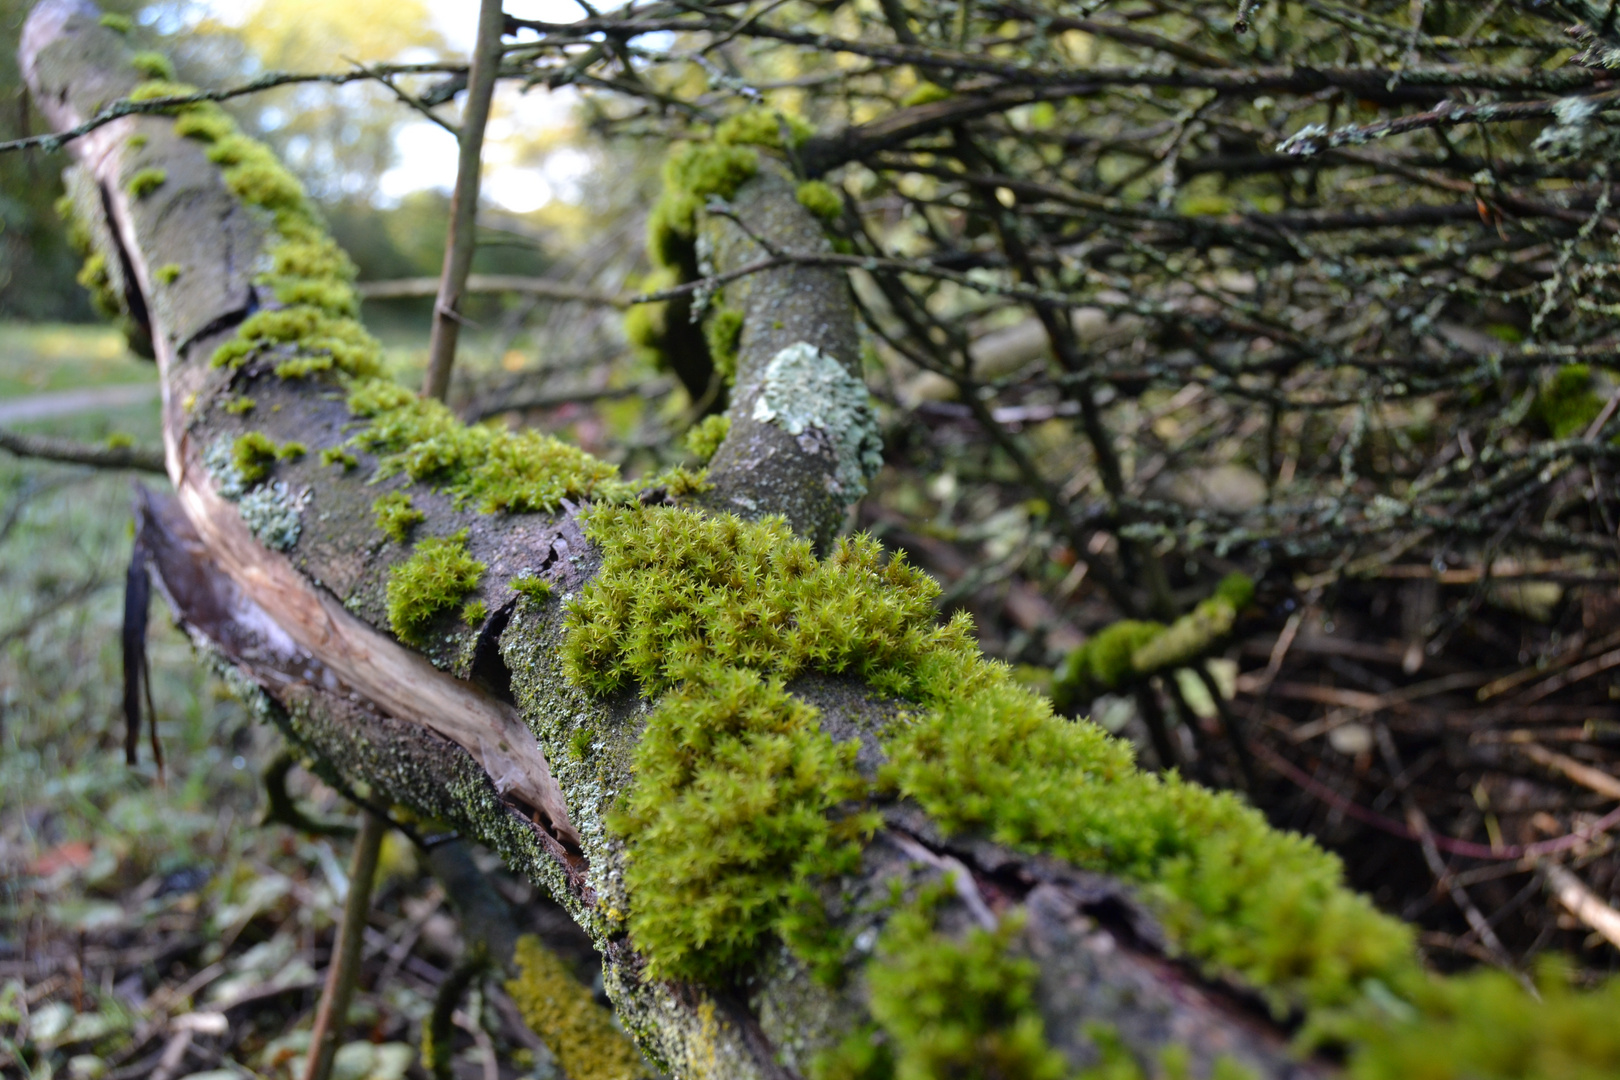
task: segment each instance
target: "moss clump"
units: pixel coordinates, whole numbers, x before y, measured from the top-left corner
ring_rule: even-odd
[[[256,401],[252,396],[241,395],[230,399],[223,406],[226,412],[233,415],[242,415],[256,408]]]
[[[236,438],[231,445],[231,461],[245,485],[251,485],[262,480],[268,475],[270,467],[278,457],[278,450],[274,442],[262,432],[250,431]]]
[[[1620,1012],[1620,978],[1591,993],[1575,994],[1561,973],[1549,966],[1537,973],[1541,1002],[1533,1005],[1512,977],[1499,971],[1482,971],[1425,984],[1418,1006],[1396,1023],[1370,1013],[1352,1033],[1357,1045],[1348,1074],[1354,1080],[1516,1080],[1523,1078],[1594,1080],[1620,1075],[1620,1026],[1613,1021]]]
[[[407,543],[412,528],[425,520],[425,514],[413,506],[410,496],[403,492],[395,491],[384,494],[374,501],[372,507],[376,527],[391,539],[400,544]]]
[[[648,218],[648,252],[655,266],[668,266],[690,261],[680,248],[693,242],[698,215],[710,195],[728,200],[742,184],[758,173],[759,157],[753,148],[718,142],[707,143],[677,143],[672,149],[663,168],[664,189]]]
[[[339,446],[331,446],[322,450],[319,459],[322,466],[341,465],[346,472],[358,466],[358,457]]]
[[[133,149],[139,149],[145,147],[149,141],[148,137],[144,134],[137,134],[130,137],[127,141],[127,145]]]
[[[1592,387],[1592,372],[1588,365],[1574,364],[1560,367],[1539,391],[1533,411],[1555,439],[1571,438],[1582,434],[1602,411],[1605,401]]]
[[[130,59],[131,66],[148,79],[171,81],[175,79],[175,72],[172,64],[166,56],[157,52],[144,51],[134,54]]]
[[[301,305],[258,312],[243,322],[236,337],[215,350],[211,363],[218,367],[238,367],[261,350],[279,345],[295,345],[298,355],[276,364],[276,373],[285,378],[303,377],[318,371],[337,370],[354,376],[371,376],[380,369],[381,351],[377,342],[354,320],[333,316],[314,306]]]
[[[135,172],[126,183],[126,187],[133,197],[138,199],[143,198],[163,185],[167,179],[166,170],[159,168],[144,168]]]
[[[127,16],[122,14],[109,12],[101,15],[98,20],[99,25],[121,34],[127,35],[133,31],[134,27],[133,21]]]
[[[516,945],[515,958],[520,973],[506,984],[506,989],[518,1007],[527,1025],[553,1049],[565,1073],[574,1080],[633,1080],[651,1073],[630,1040],[615,1026],[611,1013],[596,1002],[590,989],[573,976],[564,963],[533,936],[523,936]]]
[[[834,188],[825,182],[817,180],[810,180],[799,184],[796,190],[796,198],[799,203],[815,216],[825,222],[835,222],[841,218],[843,211],[843,202]]]
[[[461,612],[461,619],[468,626],[474,628],[480,627],[486,620],[488,616],[488,608],[484,601],[479,599],[475,599],[465,604]]]
[[[713,364],[728,385],[735,383],[738,356],[738,347],[744,323],[744,315],[739,309],[723,308],[714,313],[705,326],[705,337]]]
[[[213,142],[236,133],[236,126],[229,116],[221,111],[193,111],[182,114],[176,119],[174,127],[176,134],[185,137],[195,138],[205,142]]]
[[[549,582],[544,579],[532,574],[525,574],[513,579],[509,582],[511,588],[520,595],[538,603],[549,599],[552,590]]]
[[[1006,1080],[1061,1080],[1068,1072],[1065,1059],[1048,1045],[1034,997],[1038,970],[1034,962],[1011,951],[1021,923],[1016,917],[1004,919],[994,932],[976,928],[960,939],[938,933],[926,905],[913,905],[892,916],[880,939],[876,960],[867,970],[872,1015],[890,1036],[895,1080],[931,1080],[948,1077]]]
[[[118,318],[125,314],[123,298],[114,287],[104,253],[92,252],[86,258],[76,278],[77,283],[90,293],[94,308],[101,314],[110,318]]]
[[[413,481],[427,483],[450,494],[458,507],[470,504],[483,512],[532,512],[553,510],[565,499],[579,500],[623,495],[633,489],[619,480],[616,467],[543,433],[531,431],[512,432],[492,426],[466,426],[444,405],[380,380],[367,380],[355,383],[349,397],[350,411],[371,421],[355,438],[355,444],[381,454],[379,479],[402,473]]]
[[[659,873],[633,871],[631,927],[663,970],[713,974],[734,962],[736,942],[770,933],[794,913],[787,900],[813,873],[779,853],[762,863],[704,864],[707,913],[723,906],[735,915],[723,929],[683,913],[689,902],[670,882],[691,881],[711,819],[740,812],[742,792],[788,791],[750,827],[786,835],[785,817],[815,837],[836,837],[841,815],[832,795],[853,801],[860,788],[835,757],[817,756],[814,712],[779,694],[781,682],[807,670],[856,673],[878,691],[918,703],[886,736],[881,793],[916,800],[950,832],[979,832],[1021,850],[1052,854],[1141,883],[1180,951],[1268,992],[1278,1004],[1338,1005],[1355,998],[1368,977],[1404,988],[1417,973],[1408,930],[1344,888],[1339,862],[1302,837],[1273,831],[1238,799],[1136,770],[1129,747],[1091,725],[1061,721],[1044,699],[1015,684],[1006,667],[983,660],[963,616],[942,627],[935,620],[936,583],[864,537],[843,540],[822,562],[778,518],[754,523],[667,508],[602,507],[585,516],[586,531],[605,550],[601,573],[570,606],[563,656],[568,676],[597,694],[635,686],[648,698],[670,693],[650,719],[630,805],[647,809],[615,819],[628,841],[631,867],[657,865]],[[807,761],[824,770],[822,796],[794,786],[791,772],[768,790],[741,751],[767,735],[778,740],[787,761]],[[696,718],[724,733],[723,750],[687,756],[675,738],[703,740]],[[655,809],[688,799],[684,816],[659,816]]]
[[[932,82],[925,81],[920,83],[902,100],[902,104],[909,107],[923,105],[947,99],[952,96],[952,92],[946,88]]]
[[[166,285],[172,285],[181,275],[182,269],[177,263],[167,263],[155,269],[154,276],[159,283]]]
[[[128,100],[134,102],[143,102],[176,97],[185,97],[197,94],[199,89],[195,86],[167,79],[159,78],[146,80],[133,87],[128,95]],[[171,106],[165,111],[178,112],[197,108],[197,103]]]
[[[810,883],[855,869],[864,837],[880,824],[867,814],[835,814],[843,802],[860,798],[865,787],[855,770],[856,743],[836,744],[818,728],[816,710],[786,693],[779,679],[765,679],[754,671],[711,662],[662,699],[649,718],[634,758],[636,783],[621,809],[609,817],[610,827],[634,840],[625,880],[633,896],[660,900],[635,904],[629,926],[649,959],[648,976],[723,982],[740,975],[764,937],[774,933],[791,941],[798,926],[815,922],[801,909],[816,902]]]
[[[425,539],[419,543],[412,557],[390,569],[386,590],[386,606],[391,627],[402,641],[420,643],[422,633],[437,615],[460,606],[468,593],[476,589],[487,566],[472,558],[466,551],[467,530],[463,529],[450,537]]]
[[[1058,707],[1066,709],[1159,671],[1192,663],[1230,632],[1238,614],[1253,600],[1254,584],[1247,576],[1236,572],[1222,579],[1212,596],[1169,626],[1156,622],[1122,620],[1108,626],[1067,656],[1054,674],[1052,692]]]
[[[276,455],[279,460],[295,460],[307,454],[308,449],[305,444],[295,441],[290,441],[277,448]]]
[[[705,463],[711,460],[729,433],[730,419],[728,415],[716,414],[705,418],[688,430],[684,439],[686,450]]]
[[[792,147],[801,146],[814,132],[813,126],[800,116],[761,106],[746,109],[723,120],[715,129],[713,137],[716,143],[739,145],[755,145],[779,150],[784,148],[784,130]]]

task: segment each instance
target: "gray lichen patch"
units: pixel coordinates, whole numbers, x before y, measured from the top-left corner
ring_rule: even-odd
[[[203,463],[215,481],[217,493],[223,498],[237,501],[245,494],[249,485],[241,470],[234,461],[232,440],[230,436],[222,434],[212,441],[202,453]]]
[[[302,511],[311,494],[306,490],[294,495],[285,481],[277,481],[257,487],[241,497],[238,507],[244,522],[260,541],[274,550],[289,551],[297,542],[302,530]]]
[[[847,371],[838,360],[802,340],[778,351],[766,366],[751,417],[757,422],[774,423],[804,443],[825,441],[836,461],[835,473],[828,480],[828,490],[846,504],[859,500],[866,492],[866,481],[882,466],[882,443],[865,384]],[[820,446],[803,446],[809,452],[820,450]]]

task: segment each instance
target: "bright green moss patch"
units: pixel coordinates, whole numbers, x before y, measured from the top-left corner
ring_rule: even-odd
[[[1368,1020],[1354,1033],[1358,1045],[1348,1073],[1355,1080],[1519,1080],[1524,1077],[1557,1080],[1599,1080],[1620,1074],[1620,978],[1591,993],[1575,993],[1556,971],[1546,968],[1537,982],[1543,1001],[1533,1004],[1509,974],[1487,970],[1427,983],[1419,996],[1420,1008],[1395,1025],[1382,1017]]]
[[[340,465],[347,471],[354,468],[358,465],[358,457],[339,446],[333,446],[322,449],[319,460],[323,466]]]
[[[108,12],[101,15],[98,20],[99,24],[118,33],[126,35],[132,32],[134,28],[133,21],[126,15]]]
[[[488,608],[484,601],[479,599],[475,599],[465,604],[461,612],[461,620],[470,627],[477,628],[485,622],[488,616]]]
[[[1588,365],[1574,364],[1560,367],[1541,389],[1537,396],[1534,408],[1535,413],[1555,439],[1571,438],[1582,434],[1602,411],[1606,400],[1592,389],[1592,373]]]
[[[379,380],[367,380],[354,384],[349,399],[350,411],[371,421],[355,438],[355,444],[380,454],[379,479],[402,473],[413,481],[427,483],[450,494],[458,506],[470,504],[483,512],[532,512],[556,510],[563,499],[579,500],[623,495],[631,489],[619,479],[616,467],[543,433],[532,431],[513,432],[490,425],[465,425],[444,405]]]
[[[244,484],[249,485],[259,482],[268,475],[270,467],[278,457],[277,447],[269,437],[258,431],[250,431],[236,438],[231,445],[231,460]]]
[[[425,514],[414,507],[410,496],[403,492],[395,491],[384,494],[374,501],[372,507],[375,523],[378,529],[397,543],[403,544],[408,541],[411,530],[425,519]]]
[[[144,134],[137,134],[130,137],[127,141],[127,145],[133,149],[140,149],[146,146],[149,141],[148,137]]]
[[[690,718],[698,714],[750,745],[749,708],[798,748],[815,735],[810,716],[776,696],[777,683],[807,670],[857,673],[876,690],[921,704],[886,734],[885,793],[917,800],[949,831],[983,833],[1016,848],[1056,855],[1142,883],[1179,950],[1268,991],[1277,1002],[1331,1004],[1352,1000],[1367,977],[1402,986],[1416,971],[1408,930],[1344,888],[1339,863],[1304,837],[1276,832],[1236,798],[1136,770],[1129,747],[1089,724],[1066,722],[977,651],[964,616],[941,627],[934,616],[938,585],[864,536],[844,540],[822,561],[777,518],[754,523],[658,507],[600,507],[583,518],[587,532],[605,551],[601,573],[570,606],[563,664],[571,679],[599,694],[635,685],[647,697],[674,692],[679,707],[659,706],[644,738],[655,747],[674,729],[691,739]],[[632,929],[656,927],[651,954],[669,970],[717,970],[726,964],[705,958],[719,930],[683,917],[689,900],[671,898],[668,882],[684,880],[681,861],[711,842],[697,813],[657,820],[652,810],[680,796],[666,775],[696,777],[707,762],[672,772],[648,749],[630,802],[648,810],[618,819],[629,842],[630,866],[647,859],[660,869],[634,878]],[[724,897],[782,895],[798,878],[797,868],[776,863],[770,888],[752,868],[733,870],[706,865],[707,888]],[[817,809],[830,829],[833,802],[792,787],[798,801],[777,809],[807,828]],[[784,910],[778,898],[775,913],[725,927],[728,943],[766,933]],[[755,781],[714,782],[700,791],[715,795],[756,790]],[[725,715],[710,714],[718,685],[724,687]]]
[[[524,574],[511,580],[509,584],[514,591],[527,598],[538,603],[549,599],[551,592],[551,585],[544,579],[532,574]]]
[[[135,53],[130,59],[131,65],[140,73],[149,79],[164,80],[171,81],[175,79],[175,72],[172,64],[168,58],[160,53],[149,51]]]
[[[132,174],[126,183],[126,189],[137,199],[143,198],[163,185],[167,180],[166,170],[159,168],[143,168]]]
[[[889,1035],[895,1080],[934,1080],[945,1077],[992,1080],[1063,1080],[1067,1073],[1066,1060],[1048,1045],[1035,1001],[1036,963],[1011,951],[1021,923],[1017,918],[1005,918],[994,932],[976,928],[960,939],[938,933],[926,905],[905,908],[891,917],[880,939],[877,958],[867,969],[871,1013]]]
[[[295,441],[289,441],[277,449],[276,455],[279,460],[294,460],[307,454],[308,449],[305,444]]]
[[[705,326],[705,336],[713,364],[728,385],[735,383],[739,344],[744,322],[743,311],[731,308],[721,308],[712,315]]]
[[[765,936],[807,921],[794,909],[816,902],[809,883],[854,869],[863,839],[878,823],[864,815],[834,816],[841,803],[861,797],[864,786],[854,768],[856,744],[837,745],[819,729],[815,709],[785,693],[779,680],[712,662],[681,687],[665,695],[649,718],[635,755],[636,784],[621,809],[610,817],[610,828],[635,839],[625,878],[632,895],[659,901],[635,905],[630,917],[630,929],[649,958],[648,975],[722,983],[742,973]]]
[[[813,126],[800,116],[761,106],[746,109],[723,120],[715,129],[713,137],[715,143],[759,146],[775,149],[784,149],[784,132],[794,148],[800,146],[815,132]]]
[[[205,142],[213,142],[236,133],[237,127],[227,114],[219,110],[202,110],[183,113],[175,121],[174,130],[178,135],[198,139]]]
[[[390,569],[386,590],[387,611],[391,627],[401,640],[415,643],[437,615],[460,607],[467,594],[477,588],[486,567],[466,552],[467,529],[449,537],[423,539],[410,558]]]
[[[834,222],[841,218],[843,211],[843,202],[834,188],[822,181],[810,180],[799,184],[796,190],[796,198],[799,203],[818,218],[825,222]]]
[[[238,366],[261,350],[280,345],[295,345],[298,355],[277,363],[276,373],[284,378],[303,377],[316,371],[336,369],[354,376],[374,375],[380,366],[381,350],[377,342],[355,320],[331,316],[317,306],[300,305],[258,312],[243,322],[235,338],[215,350],[211,361],[215,367]]]
[[[233,415],[242,415],[256,408],[256,401],[252,396],[242,395],[232,398],[225,403],[223,407],[226,412]]]
[[[98,312],[109,318],[117,318],[124,314],[123,298],[113,286],[105,255],[100,252],[92,252],[86,258],[76,278],[77,283],[90,293],[93,305]]]
[[[663,171],[664,189],[648,218],[648,252],[655,266],[673,265],[683,261],[680,245],[690,244],[695,236],[697,217],[709,196],[729,199],[742,184],[757,174],[759,163],[758,153],[750,147],[711,142],[707,143],[678,143],[671,150]]]
[[[182,269],[177,263],[167,263],[155,269],[154,276],[159,283],[166,285],[172,284],[181,277]]]
[[[711,460],[729,433],[730,419],[728,415],[716,414],[705,418],[688,430],[684,440],[687,450],[702,461],[706,463]]]
[[[935,83],[925,81],[920,83],[903,99],[902,104],[906,106],[917,106],[947,99],[952,96],[951,91]]]
[[[531,1030],[544,1039],[571,1080],[632,1080],[649,1075],[648,1067],[628,1038],[615,1026],[611,1013],[596,1002],[591,989],[574,977],[562,960],[531,935],[518,940],[514,957],[520,973],[504,985]]]
[[[186,97],[198,93],[198,88],[192,85],[162,78],[145,80],[133,87],[128,95],[128,100],[135,102],[142,102],[177,97]],[[190,110],[197,105],[177,105],[168,107],[174,111]]]

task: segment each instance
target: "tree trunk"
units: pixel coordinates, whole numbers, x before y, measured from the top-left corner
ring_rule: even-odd
[[[279,378],[269,366],[298,343],[234,368],[209,362],[250,316],[285,306],[263,276],[275,223],[232,193],[203,141],[177,134],[172,116],[126,116],[70,144],[94,199],[80,198],[77,213],[103,212],[132,315],[148,324],[162,374],[164,445],[174,496],[150,496],[139,510],[143,537],[175,614],[260,714],[277,724],[331,782],[379,810],[397,805],[456,826],[558,899],[596,943],[617,1015],[655,1065],[673,1074],[757,1078],[809,1075],[815,1055],[872,1026],[871,989],[856,967],[840,982],[819,981],[790,949],[761,946],[748,975],[723,988],[645,977],[646,960],[625,928],[624,844],[604,819],[633,781],[632,762],[649,708],[632,693],[593,696],[563,675],[566,600],[585,591],[602,562],[570,503],[555,513],[481,513],[421,484],[408,487],[426,535],[466,534],[466,552],[487,566],[478,595],[488,613],[473,626],[439,622],[423,647],[406,646],[388,628],[386,582],[411,549],[374,528],[372,502],[403,478],[374,482],[378,456],[348,445],[355,419],[326,377]],[[1162,932],[1130,886],[1076,867],[947,832],[911,803],[891,800],[828,911],[836,929],[867,950],[893,909],[883,898],[943,882],[936,924],[954,938],[1001,925],[1036,967],[1035,1000],[1048,1043],[1075,1069],[1101,1060],[1087,1024],[1110,1026],[1138,1060],[1157,1061],[1164,1046],[1184,1047],[1192,1076],[1205,1076],[1223,1056],[1265,1077],[1318,1073],[1326,1066],[1299,1059],[1255,995],[1170,956]],[[716,457],[704,505],[751,519],[779,513],[824,549],[840,525],[862,464],[820,427],[792,434],[758,406],[771,360],[804,343],[859,377],[858,337],[844,279],[834,270],[785,266],[727,290],[745,317],[729,436]],[[58,131],[72,127],[136,86],[125,43],[85,0],[47,0],[34,10],[23,35],[23,66],[35,100]],[[863,771],[875,771],[879,732],[895,705],[848,675],[799,677],[788,689],[820,710],[822,728],[837,740],[860,739]],[[825,243],[787,179],[766,169],[733,197],[738,217],[777,247],[801,250]],[[278,463],[260,501],[223,493],[219,452],[250,431],[308,451]],[[708,223],[717,272],[746,263],[761,252],[733,223]],[[550,583],[550,601],[525,600],[511,582],[526,573]]]

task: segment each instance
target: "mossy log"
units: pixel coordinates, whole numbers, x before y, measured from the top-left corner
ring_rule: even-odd
[[[316,301],[318,274],[288,287],[276,247],[307,224],[280,176],[243,174],[242,151],[210,115],[124,116],[72,144],[75,160],[98,194],[109,259],[123,270],[126,312],[149,331],[162,373],[165,459],[175,496],[145,496],[139,523],[162,587],[183,626],[264,716],[279,725],[328,780],[372,805],[446,822],[489,847],[561,902],[597,945],[616,1014],[655,1067],[681,1077],[785,1078],[902,1075],[1060,1076],[1129,1058],[1193,1075],[1313,1076],[1332,1067],[1289,1046],[1289,1032],[1307,1003],[1199,961],[1196,947],[1173,941],[1141,886],[1042,853],[1039,838],[1003,845],[904,794],[930,785],[884,781],[887,735],[912,706],[847,669],[799,671],[777,688],[846,766],[863,812],[830,811],[852,857],[808,883],[820,951],[789,947],[773,922],[740,963],[707,980],[679,976],[675,960],[649,955],[632,916],[661,898],[630,892],[622,818],[647,730],[660,710],[633,685],[601,693],[564,662],[604,560],[604,542],[577,492],[540,511],[484,513],[459,489],[388,468],[397,447],[355,437],[363,362],[296,336],[243,342],[244,329],[265,313],[342,309],[348,283],[336,272]],[[845,281],[832,270],[785,266],[729,286],[725,304],[743,314],[729,429],[704,488],[660,513],[759,520],[777,515],[826,552],[868,467],[860,408],[838,396],[859,378],[858,339]],[[57,130],[69,129],[138,86],[126,43],[86,0],[45,0],[23,32],[23,68],[35,100]],[[748,263],[769,245],[799,251],[825,242],[788,179],[768,165],[734,193],[735,220],[713,215],[702,228],[716,271]],[[389,618],[389,583],[428,539],[458,551],[455,592],[413,626],[408,645]],[[308,451],[277,455],[256,487],[231,470],[229,449],[251,435],[251,443]],[[574,1080],[623,1074],[623,1061],[576,1059]],[[378,496],[409,489],[409,521]],[[1142,790],[1201,800],[1147,777]],[[608,501],[626,494],[605,481],[591,488]],[[1037,714],[1032,730],[1067,737]],[[322,341],[347,340],[325,323]]]

